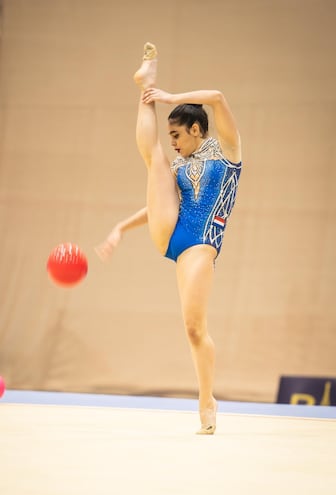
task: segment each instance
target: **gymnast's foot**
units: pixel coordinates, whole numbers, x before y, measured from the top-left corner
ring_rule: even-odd
[[[151,43],[147,42],[144,46],[144,52],[142,65],[134,75],[134,80],[138,86],[142,89],[146,89],[154,86],[156,81],[157,63],[157,51],[155,46]]]
[[[211,407],[200,410],[201,425],[201,429],[197,432],[197,434],[204,435],[212,435],[215,433],[216,427],[216,419],[217,407],[217,403],[215,399],[213,399],[213,406]]]

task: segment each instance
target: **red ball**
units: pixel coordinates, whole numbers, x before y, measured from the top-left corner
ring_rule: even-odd
[[[0,399],[4,394],[6,389],[5,382],[2,376],[0,376]]]
[[[88,269],[88,265],[86,257],[76,244],[68,243],[57,245],[50,254],[47,263],[47,271],[52,281],[56,284],[63,287],[70,287],[77,284],[86,276]]]

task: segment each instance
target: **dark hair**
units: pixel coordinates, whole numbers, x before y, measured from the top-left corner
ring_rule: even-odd
[[[168,118],[168,120],[180,126],[185,125],[189,131],[190,127],[191,128],[194,123],[198,123],[202,134],[204,137],[208,132],[208,116],[202,105],[198,104],[182,104],[173,109]]]

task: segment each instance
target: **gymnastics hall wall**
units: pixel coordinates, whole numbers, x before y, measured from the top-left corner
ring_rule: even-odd
[[[236,205],[227,229],[221,255],[217,261],[215,281],[209,312],[209,328],[217,346],[216,395],[222,400],[275,402],[281,375],[336,376],[336,313],[335,298],[336,264],[335,179],[336,81],[334,24],[336,3],[328,0],[226,0],[157,2],[152,0],[115,2],[106,0],[2,0],[1,17],[0,126],[1,131],[0,168],[0,301],[0,374],[5,377],[8,389],[137,395],[155,395],[196,398],[197,384],[180,314],[173,262],[158,255],[151,242],[146,226],[128,233],[108,264],[102,264],[93,251],[117,221],[145,205],[146,171],[136,148],[135,132],[138,92],[131,77],[141,61],[143,42],[154,41],[159,49],[159,86],[173,93],[204,88],[222,89],[230,104],[240,129],[243,147],[243,169]],[[55,245],[69,241],[79,244],[89,259],[89,273],[84,282],[72,289],[60,289],[52,284],[45,273],[48,254]],[[173,157],[165,124],[170,107],[158,106],[159,127],[169,158]]]

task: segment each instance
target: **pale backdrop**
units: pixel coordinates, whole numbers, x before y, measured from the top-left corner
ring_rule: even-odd
[[[3,0],[1,51],[0,267],[0,371],[9,388],[131,394],[153,394],[196,397],[197,385],[182,324],[176,288],[174,263],[158,255],[151,243],[146,226],[127,234],[110,263],[103,265],[92,248],[107,235],[114,222],[145,205],[146,172],[137,151],[134,139],[138,92],[131,78],[142,57],[142,46],[147,39],[156,43],[160,54],[158,85],[172,92],[214,87],[223,91],[231,105],[242,135],[244,166],[237,201],[217,265],[209,319],[210,330],[217,346],[216,394],[220,398],[234,400],[275,401],[281,374],[336,375],[336,345],[335,262],[336,240],[335,216],[336,46],[334,30],[336,3],[332,0],[194,0],[175,1],[131,0]],[[68,241],[78,243],[88,256],[90,270],[84,283],[68,291],[54,286],[48,279],[44,265],[53,246]],[[170,107],[159,106],[160,130],[170,158],[166,121]]]

